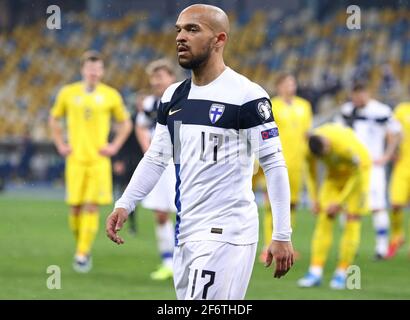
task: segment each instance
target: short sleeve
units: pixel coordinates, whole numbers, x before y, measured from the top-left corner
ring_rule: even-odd
[[[67,94],[66,93],[67,90],[64,88],[62,88],[58,93],[54,104],[50,112],[51,116],[57,118],[63,117],[65,115],[66,111],[66,102],[67,104],[66,98]]]
[[[138,112],[136,120],[137,126],[142,127],[148,127],[150,125],[151,121],[143,111],[139,111],[141,112]]]
[[[113,115],[116,121],[121,122],[126,120],[130,118],[129,114],[125,107],[123,100],[120,94],[116,91],[115,90],[112,96],[112,104],[113,102],[112,109]]]
[[[401,116],[402,118],[402,111],[401,113],[402,108],[401,107],[402,105],[400,104],[396,106],[392,113],[391,120],[388,122],[392,122],[388,124],[389,128],[389,130],[395,133],[401,132],[402,128],[402,121]],[[390,128],[390,126],[391,124],[392,128]]]
[[[389,117],[387,121],[387,130],[392,133],[395,134],[397,134],[401,132],[401,125],[399,121],[393,116],[389,116]]]

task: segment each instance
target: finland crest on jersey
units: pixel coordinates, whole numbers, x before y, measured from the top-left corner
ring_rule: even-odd
[[[256,243],[258,239],[258,213],[252,189],[253,164],[255,155],[261,157],[281,152],[281,147],[278,130],[274,121],[268,94],[259,86],[228,67],[220,76],[209,84],[204,86],[197,86],[189,79],[171,86],[164,93],[158,113],[158,120],[155,136],[150,148],[159,158],[170,154],[174,160],[176,176],[176,197],[175,202],[177,210],[175,235],[177,246],[188,241],[210,240],[227,242],[235,244],[247,244]]]
[[[217,104],[215,103],[211,105],[209,112],[209,117],[211,121],[212,124],[215,124],[222,116],[225,109],[225,106],[221,104]]]

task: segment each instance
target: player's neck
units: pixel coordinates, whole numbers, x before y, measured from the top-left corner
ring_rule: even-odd
[[[96,88],[98,84],[93,84],[85,82],[84,83],[84,88],[87,93],[92,93]]]
[[[363,109],[368,105],[369,101],[366,101],[361,104],[359,105],[354,105],[354,108],[359,109]]]
[[[289,105],[292,104],[294,97],[294,95],[283,95],[281,96],[283,100],[284,101]]]
[[[216,63],[210,60],[205,64],[197,68],[192,70],[192,80],[195,85],[200,86],[204,86],[210,83],[220,76],[225,70],[226,69],[226,65],[224,64],[223,60],[216,62]]]

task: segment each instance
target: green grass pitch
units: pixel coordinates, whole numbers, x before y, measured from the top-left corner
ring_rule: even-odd
[[[130,236],[126,230],[122,231],[126,244],[118,247],[107,239],[104,232],[104,220],[112,207],[103,207],[101,213],[100,228],[93,251],[93,270],[88,274],[76,274],[71,267],[74,246],[74,242],[67,225],[67,209],[63,201],[38,199],[26,197],[16,197],[1,195],[0,200],[0,253],[0,299],[176,299],[172,281],[156,282],[150,280],[149,273],[154,270],[160,261],[157,253],[152,213],[140,209],[138,218],[139,232],[135,238]],[[279,280],[272,277],[272,269],[266,269],[258,261],[255,264],[246,299],[410,299],[410,260],[407,254],[407,247],[402,249],[394,260],[378,262],[373,261],[373,234],[370,217],[366,217],[363,225],[362,240],[359,253],[355,263],[361,268],[361,289],[337,291],[329,290],[328,283],[335,266],[336,253],[340,232],[336,229],[332,252],[325,270],[324,282],[320,288],[306,289],[297,288],[296,281],[306,272],[309,261],[310,240],[315,219],[307,211],[299,211],[293,238],[294,247],[301,253],[301,257],[287,275]],[[47,288],[46,283],[49,276],[46,272],[49,265],[58,265],[61,269],[61,290],[51,290]]]

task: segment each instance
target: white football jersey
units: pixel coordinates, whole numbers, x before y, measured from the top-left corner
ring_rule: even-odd
[[[258,213],[252,190],[253,163],[255,153],[260,157],[281,151],[281,145],[276,124],[273,118],[269,96],[261,87],[228,67],[219,77],[207,85],[197,87],[190,79],[171,85],[163,95],[158,111],[158,119],[155,134],[150,148],[152,152],[166,163],[170,157],[174,158],[176,177],[176,197],[175,202],[177,210],[176,225],[176,246],[187,241],[208,240],[222,241],[237,244],[249,244],[258,242]]]
[[[361,141],[366,145],[373,159],[378,159],[384,154],[385,146],[385,139],[387,131],[392,133],[400,131],[400,127],[396,120],[392,117],[392,111],[390,107],[376,100],[373,99],[368,102],[366,106],[362,108],[357,108],[354,113],[354,106],[352,102],[347,102],[341,106],[341,119],[344,124],[352,127]]]

